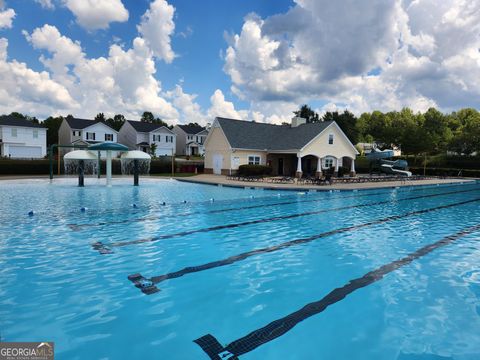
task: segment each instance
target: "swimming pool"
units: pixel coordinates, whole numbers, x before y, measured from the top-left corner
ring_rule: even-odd
[[[54,341],[57,359],[235,359],[360,359],[480,359],[480,187],[478,183],[351,192],[302,193],[239,189],[182,183],[171,180],[142,180],[140,188],[133,187],[128,180],[116,180],[111,188],[95,185],[95,180],[88,179],[86,188],[77,188],[75,179],[54,181],[3,181],[0,185],[0,333],[1,341]]]

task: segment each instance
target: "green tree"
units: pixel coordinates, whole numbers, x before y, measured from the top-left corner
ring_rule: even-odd
[[[460,110],[456,113],[452,114],[454,121],[458,126],[454,132],[449,147],[451,150],[460,154],[469,155],[475,152],[480,152],[480,113],[474,109],[469,108]]]
[[[151,143],[150,146],[150,152],[152,156],[152,157],[156,157],[157,144],[155,143]]]
[[[111,127],[117,131],[119,131],[122,126],[126,120],[124,116],[122,114],[118,114],[113,117],[113,119],[109,117],[106,121],[107,124]]]
[[[359,132],[357,126],[357,119],[354,114],[345,109],[343,113],[338,113],[337,111],[333,112],[326,112],[322,118],[322,121],[335,121],[339,126],[352,143],[355,144],[359,142]]]
[[[442,152],[446,150],[449,143],[452,141],[453,135],[452,131],[449,126],[446,116],[439,111],[434,108],[430,108],[424,113],[423,131],[426,136],[424,140],[428,148],[430,153],[438,153]]]
[[[152,123],[155,121],[155,117],[154,117],[153,113],[145,111],[142,115],[140,120],[143,122]]]
[[[46,127],[47,129],[47,146],[49,146],[53,144],[58,144],[58,132],[60,127],[63,120],[63,117],[59,116],[60,117],[54,117],[50,116],[42,122],[42,125]]]
[[[159,117],[155,118],[153,114],[151,112],[147,112],[147,111],[143,113],[140,120],[143,122],[145,122],[157,124],[161,126],[164,126],[171,129],[174,126],[169,125],[160,118]]]
[[[320,121],[320,116],[307,105],[305,104],[301,106],[299,110],[292,112],[296,115],[294,116],[305,118],[307,121],[307,123],[315,123]]]
[[[94,120],[99,121],[105,122],[106,121],[106,117],[105,117],[104,113],[99,113],[95,116]]]

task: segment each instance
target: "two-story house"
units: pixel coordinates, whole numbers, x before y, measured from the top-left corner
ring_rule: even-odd
[[[175,153],[176,141],[176,134],[166,127],[158,124],[143,122],[139,121],[127,120],[122,126],[119,132],[119,142],[125,145],[132,150],[138,150],[151,153],[152,148],[152,144],[155,144],[155,156],[173,155]]]
[[[63,120],[58,132],[59,144],[62,145],[82,145],[86,146],[97,143],[108,141],[117,142],[118,132],[100,120],[91,120],[68,117]],[[61,149],[61,153],[64,154],[74,149]]]
[[[198,125],[192,124],[187,125],[176,125],[173,130],[177,136],[177,140],[176,151],[177,155],[199,155],[203,156],[205,152],[204,144],[209,131],[204,127]]]
[[[47,144],[46,135],[47,129],[38,124],[35,124],[25,119],[22,119],[10,116],[2,116],[0,119],[0,157],[21,158],[42,158],[46,156],[47,150]]]

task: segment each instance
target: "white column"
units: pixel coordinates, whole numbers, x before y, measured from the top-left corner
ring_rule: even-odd
[[[355,173],[355,159],[352,158],[351,163],[351,173]]]
[[[337,158],[335,158],[335,173],[339,174],[338,173],[339,167],[339,159]]]
[[[323,158],[319,157],[317,159],[317,168],[316,172],[318,177],[321,177],[322,175],[322,159]]]
[[[112,157],[111,150],[107,150],[106,167],[106,180],[107,186],[111,186],[112,174]]]
[[[299,179],[302,177],[302,158],[299,153],[298,155],[297,153],[297,168],[295,176]]]

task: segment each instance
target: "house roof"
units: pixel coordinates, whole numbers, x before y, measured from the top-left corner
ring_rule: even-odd
[[[116,131],[103,121],[99,120],[94,120],[75,118],[69,117],[64,119],[67,121],[67,122],[71,129],[83,129],[98,123],[102,123],[103,124],[111,129],[116,132]]]
[[[36,124],[28,120],[11,116],[0,116],[0,127],[1,125],[14,126],[25,127],[42,128],[46,128],[40,124]]]
[[[242,149],[273,150],[281,151],[286,150],[301,149],[317,136],[320,133],[333,123],[333,121],[327,121],[315,123],[309,123],[294,127],[287,125],[277,125],[261,123],[217,117],[216,119],[222,128],[225,135],[232,148]]]
[[[143,132],[147,133],[150,132],[163,128],[170,132],[173,132],[165,126],[160,124],[151,123],[139,121],[129,120],[127,120],[130,125],[138,132]]]
[[[184,132],[191,135],[192,134],[197,134],[205,130],[206,130],[206,128],[198,125],[188,124],[190,125],[178,125]]]

